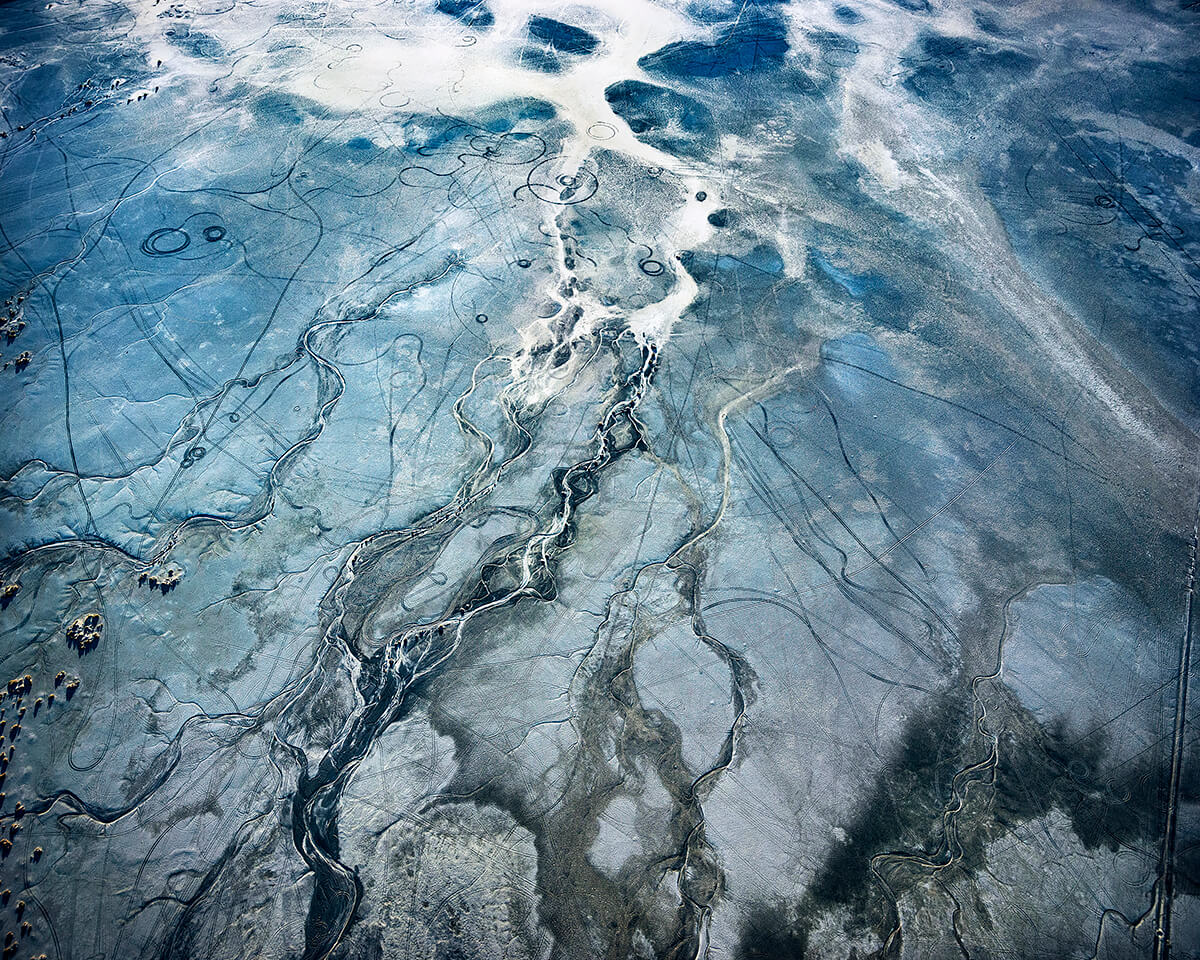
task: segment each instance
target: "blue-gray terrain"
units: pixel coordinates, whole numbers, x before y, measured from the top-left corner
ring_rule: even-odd
[[[3,960],[650,960],[1114,960],[1200,958],[1200,692],[1191,691],[1200,437],[1200,7],[1189,1],[623,0],[550,4],[534,0],[17,0],[0,4],[0,948]]]

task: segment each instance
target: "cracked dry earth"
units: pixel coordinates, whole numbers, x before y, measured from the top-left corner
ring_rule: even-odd
[[[0,4],[0,678],[0,927],[3,959],[679,960],[1200,957],[1200,769],[1191,658],[1200,418],[1199,10],[1183,0],[1077,3],[893,0],[708,2],[475,0],[17,0]]]

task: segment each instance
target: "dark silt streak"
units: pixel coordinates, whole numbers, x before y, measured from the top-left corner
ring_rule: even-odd
[[[453,656],[470,621],[481,614],[517,604],[522,600],[549,601],[556,596],[554,561],[574,543],[573,514],[580,505],[598,494],[601,473],[626,453],[647,446],[636,413],[657,367],[657,348],[643,344],[639,368],[619,382],[613,398],[595,430],[595,455],[553,473],[556,506],[546,525],[509,550],[504,560],[519,574],[515,586],[494,593],[483,575],[485,563],[478,564],[458,595],[462,599],[440,619],[406,628],[365,661],[357,687],[365,702],[311,774],[304,768],[292,800],[292,835],[296,849],[314,874],[314,889],[305,928],[305,960],[325,960],[335,951],[356,919],[364,888],[356,872],[340,861],[338,815],[341,796],[352,775],[380,737],[405,714],[410,697]],[[629,334],[601,333],[619,359],[619,342]],[[523,447],[506,464],[525,452]]]

